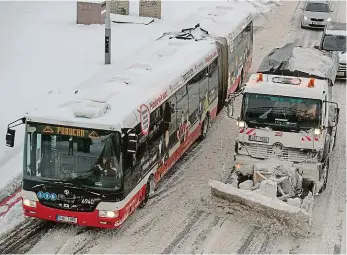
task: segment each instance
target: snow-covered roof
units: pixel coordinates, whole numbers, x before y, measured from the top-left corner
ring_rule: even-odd
[[[257,82],[257,74],[253,74],[249,79],[245,87],[244,93],[254,93],[274,95],[278,95],[303,98],[319,99],[323,99],[325,95],[324,93],[328,91],[328,84],[325,80],[315,79],[314,82],[314,87],[308,87],[309,82],[310,78],[305,78],[299,77],[298,79],[294,78],[295,80],[295,84],[285,84],[278,82],[274,82],[274,78],[278,80],[282,78],[287,78],[291,79],[294,77],[287,76],[273,75],[269,75],[263,74],[263,82]]]
[[[221,3],[217,6],[210,7],[210,6],[200,8],[195,12],[190,15],[185,19],[175,25],[172,29],[177,29],[193,27],[198,24],[212,35],[218,37],[223,37],[227,36],[228,41],[232,38],[236,37],[250,21],[254,18],[254,14],[256,13],[256,8],[251,4],[247,2],[240,1],[238,2],[231,2]],[[229,32],[233,31],[233,33]]]
[[[313,48],[305,48],[298,46],[294,43],[289,43],[280,48],[277,48],[271,51],[263,60],[259,67],[258,72],[270,74],[280,74],[292,76],[309,77],[313,77],[323,79],[327,79],[334,83],[339,64],[338,55],[336,52],[329,52],[323,51]]]
[[[328,35],[343,36],[347,37],[345,36],[347,36],[347,31],[345,30],[334,30],[326,29],[325,34]]]
[[[67,92],[50,95],[48,101],[43,106],[28,113],[27,121],[70,126],[79,126],[87,128],[118,130],[122,127],[133,127],[140,122],[139,110],[141,105],[145,105],[152,111],[157,107],[158,103],[168,98],[184,84],[183,75],[193,71],[193,76],[214,60],[218,53],[216,46],[215,39],[205,32],[226,37],[237,29],[244,19],[249,16],[250,12],[243,9],[235,9],[235,4],[226,3],[221,6],[210,7],[207,13],[223,13],[223,19],[219,19],[216,25],[208,27],[209,29],[197,27],[188,32],[188,35],[198,40],[192,40],[176,39],[177,33],[168,33],[136,52],[125,61],[114,66],[105,67],[101,73],[80,85],[75,89]],[[178,33],[183,36],[186,31]]]

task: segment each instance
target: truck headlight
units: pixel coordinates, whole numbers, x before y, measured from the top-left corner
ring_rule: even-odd
[[[31,200],[27,199],[23,199],[23,205],[34,208],[36,208],[36,201]]]
[[[306,21],[309,19],[307,18],[309,17],[305,16],[302,18]]]
[[[314,128],[314,134],[316,135],[320,135],[321,133],[321,129],[316,128],[315,130]]]
[[[328,22],[332,21],[332,18],[331,17],[327,18],[326,22],[327,21]]]
[[[237,126],[240,128],[244,128],[246,124],[244,121],[237,121]]]
[[[119,212],[117,211],[105,211],[101,210],[103,211],[99,211],[99,217],[108,218],[114,218],[119,216]]]

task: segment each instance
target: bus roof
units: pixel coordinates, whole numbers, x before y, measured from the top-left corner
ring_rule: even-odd
[[[133,127],[140,122],[139,110],[141,105],[145,105],[152,111],[172,94],[176,92],[184,83],[183,75],[189,73],[188,80],[214,60],[218,53],[214,38],[209,34],[227,37],[246,26],[250,20],[251,12],[244,8],[242,4],[228,3],[221,5],[207,8],[200,18],[195,14],[195,20],[201,20],[200,24],[204,24],[206,16],[213,16],[211,25],[205,25],[209,28],[197,26],[191,29],[172,33],[167,33],[150,44],[137,51],[123,62],[115,66],[105,67],[103,71],[91,79],[81,84],[77,88],[67,92],[50,95],[47,103],[38,109],[34,110],[27,114],[27,121],[70,126],[77,126],[96,129],[117,130],[124,127]]]

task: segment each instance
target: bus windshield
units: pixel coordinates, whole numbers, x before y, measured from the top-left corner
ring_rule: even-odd
[[[242,109],[242,119],[254,126],[268,126],[273,129],[282,129],[292,131],[305,129],[318,128],[320,124],[321,108],[321,100],[316,99],[312,99],[292,97],[271,95],[246,93],[244,97]]]
[[[26,143],[24,155],[24,178],[37,181],[58,181],[72,183],[77,186],[81,186],[102,189],[121,189],[122,183],[122,171],[120,163],[120,133],[107,131],[94,130],[37,124],[27,124],[26,135]]]
[[[338,35],[325,35],[323,41],[322,49],[324,50],[331,51],[340,51],[345,52],[346,50],[346,36]]]

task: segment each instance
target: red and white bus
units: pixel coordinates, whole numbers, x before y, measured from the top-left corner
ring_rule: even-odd
[[[136,53],[123,64],[124,68],[115,70],[107,75],[100,76],[99,82],[90,82],[71,93],[61,93],[50,95],[49,103],[42,108],[33,110],[20,120],[26,124],[23,166],[23,207],[25,215],[47,220],[103,228],[118,228],[136,208],[145,205],[154,189],[163,176],[198,138],[205,138],[210,124],[222,109],[228,93],[235,91],[247,73],[251,63],[253,36],[252,13],[246,10],[242,3],[224,3],[223,6],[201,9],[184,22],[201,21],[199,25],[176,32],[167,33]],[[14,147],[15,122],[9,125],[6,137],[7,146]]]

